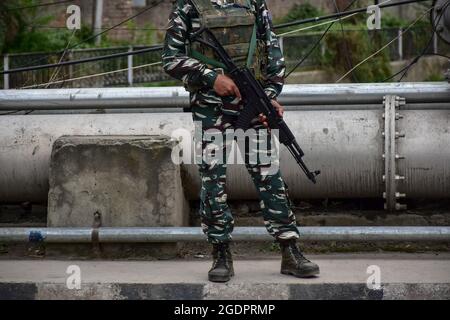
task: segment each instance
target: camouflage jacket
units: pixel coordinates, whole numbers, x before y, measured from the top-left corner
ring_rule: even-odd
[[[174,4],[172,12],[169,18],[169,22],[165,38],[162,58],[164,70],[171,76],[182,81],[185,85],[189,85],[195,87],[203,87],[212,88],[217,75],[216,71],[210,68],[205,64],[193,58],[187,57],[186,46],[188,43],[188,34],[196,30],[199,26],[199,19],[194,12],[194,8],[185,0],[177,0]],[[262,67],[262,83],[266,93],[270,98],[275,99],[281,92],[284,82],[285,65],[283,55],[279,45],[278,39],[273,31],[272,23],[270,13],[264,0],[251,0],[256,18],[257,28],[257,38],[264,42],[267,61],[266,65]],[[225,1],[210,0],[217,5]]]

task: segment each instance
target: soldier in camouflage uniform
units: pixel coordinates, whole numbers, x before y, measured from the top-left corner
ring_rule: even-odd
[[[163,60],[163,68],[171,76],[182,81],[185,87],[190,93],[190,102],[193,120],[201,122],[203,131],[202,142],[202,150],[214,149],[223,151],[230,146],[225,144],[218,146],[212,141],[204,138],[206,130],[215,129],[224,132],[232,128],[237,115],[243,107],[239,90],[231,78],[226,75],[226,70],[217,67],[214,54],[207,48],[190,41],[189,36],[202,26],[208,27],[215,35],[236,63],[247,63],[258,80],[262,83],[266,93],[279,113],[283,115],[283,108],[275,101],[283,88],[285,68],[284,60],[277,38],[272,29],[270,14],[264,0],[176,0],[170,17],[164,45]],[[303,277],[313,276],[319,273],[319,267],[305,258],[298,249],[296,241],[299,237],[295,216],[291,209],[286,186],[278,170],[268,171],[270,164],[259,160],[254,163],[248,163],[248,157],[259,150],[250,151],[247,146],[245,150],[246,167],[258,191],[262,213],[267,230],[280,244],[282,251],[282,273]],[[225,191],[226,169],[226,159],[220,163],[209,163],[204,161],[198,166],[202,182],[200,197],[200,213],[202,228],[213,248],[213,265],[208,274],[211,281],[226,282],[234,275],[231,253],[229,249],[234,222]],[[267,132],[265,117],[261,116],[252,122],[252,128],[259,134]],[[252,36],[256,36],[256,41],[251,49]]]

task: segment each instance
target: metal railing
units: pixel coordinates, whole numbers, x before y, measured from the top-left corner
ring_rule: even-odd
[[[94,77],[71,82],[58,84],[56,87],[97,87],[120,86],[131,86],[135,83],[143,83],[168,80],[169,76],[163,72],[161,66],[148,67],[144,69],[133,69],[134,66],[147,64],[161,60],[161,51],[149,52],[133,56],[133,55],[79,64],[39,70],[14,73],[9,75],[5,74],[3,78],[3,88],[21,88],[29,85],[45,83],[49,82],[56,73],[53,80],[68,79],[76,77],[108,72],[121,69],[126,69],[126,71],[112,74],[108,74],[100,77]],[[6,70],[27,66],[57,63],[61,57],[62,53],[58,52],[43,53],[26,53],[3,55],[3,69]],[[124,46],[122,47],[117,47],[86,49],[78,49],[70,51],[61,62],[70,61],[125,52],[142,49],[151,47],[145,46]],[[56,86],[48,86],[53,89]]]
[[[58,68],[50,68],[41,70],[20,72],[12,74],[6,74],[0,80],[0,84],[4,89],[25,87],[31,84],[48,83],[57,70],[56,79],[68,79],[76,77],[108,72],[121,69],[126,71],[101,76],[78,80],[74,82],[58,83],[55,87],[96,87],[119,86],[131,86],[137,83],[146,83],[169,80],[169,76],[163,72],[161,65],[153,66],[142,69],[132,69],[134,67],[160,61],[161,57],[161,50],[142,54],[74,65],[65,66]],[[424,46],[429,33],[423,28],[412,28],[409,32],[402,35],[394,44],[389,47],[389,57],[391,61],[414,58]],[[282,37],[280,39],[288,69],[294,65],[297,61],[306,55],[312,45],[320,38],[321,32],[314,32],[300,35],[293,35]],[[18,68],[26,66],[48,64],[58,62],[61,57],[61,52],[41,52],[39,53],[25,53],[4,55],[0,62],[5,70]],[[117,47],[72,50],[64,57],[63,61],[70,61],[146,48],[148,46],[123,46]],[[324,39],[317,50],[318,54],[312,55],[305,60],[301,67],[314,68],[322,66],[324,57],[327,50],[327,39]],[[401,34],[401,29],[395,28],[388,28],[376,32],[377,36],[389,40]],[[346,30],[346,34],[353,32],[355,37],[371,35],[370,31],[364,30]],[[337,30],[329,33],[340,39],[343,35]],[[430,51],[437,52],[437,41]]]
[[[0,228],[0,242],[10,242],[14,243],[33,242],[58,243],[89,243],[97,241],[101,243],[140,243],[163,242],[194,241],[204,241],[205,237],[200,227],[132,227],[120,228],[103,227],[99,228]],[[450,227],[386,227],[299,227],[300,239],[304,241],[440,241],[445,242],[450,240]],[[269,241],[273,239],[264,227],[235,227],[233,233],[233,241]]]

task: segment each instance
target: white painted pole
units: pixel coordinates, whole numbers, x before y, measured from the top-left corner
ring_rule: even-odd
[[[95,34],[100,32],[102,27],[103,7],[103,0],[96,0],[95,11],[94,33]],[[95,38],[95,43],[96,45],[100,45],[101,41],[101,35],[100,35]]]
[[[128,82],[129,86],[133,86],[133,55],[128,55]],[[129,48],[129,52],[133,51],[133,47],[131,45]]]
[[[398,31],[398,48],[399,60],[403,60],[403,30],[401,27]]]
[[[4,57],[4,71],[10,70],[9,69],[9,58],[8,54],[5,54]],[[6,73],[4,75],[4,89],[9,89],[9,75],[10,74]]]

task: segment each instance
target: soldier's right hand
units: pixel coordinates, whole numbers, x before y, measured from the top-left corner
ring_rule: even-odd
[[[242,99],[241,95],[237,86],[233,80],[229,77],[225,75],[219,74],[216,79],[214,83],[214,88],[215,92],[220,96],[235,96],[239,98],[240,99]]]

